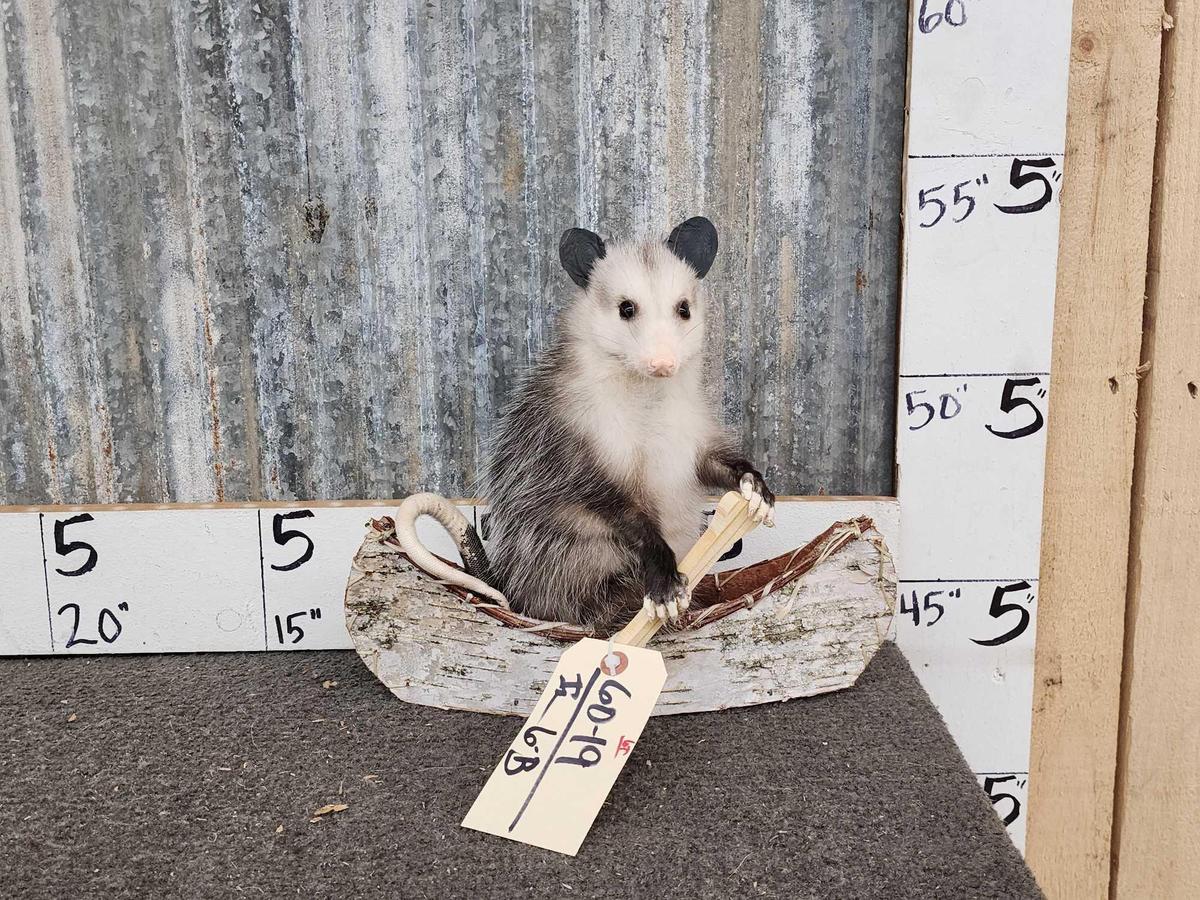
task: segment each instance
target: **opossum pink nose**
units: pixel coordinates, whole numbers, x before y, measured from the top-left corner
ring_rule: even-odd
[[[649,374],[655,377],[668,377],[674,374],[678,366],[677,360],[672,356],[656,356],[648,362],[648,368]]]

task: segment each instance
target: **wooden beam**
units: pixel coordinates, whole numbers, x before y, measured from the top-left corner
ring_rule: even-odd
[[[1200,745],[1200,671],[1194,657],[1200,641],[1200,620],[1196,615],[1196,552],[1200,544],[1200,249],[1200,208],[1195,187],[1200,179],[1200,20],[1194,7],[1182,13],[1164,37],[1159,132],[1151,226],[1143,356],[1150,364],[1139,393],[1125,653],[1113,847],[1113,896],[1131,900],[1193,896],[1200,881],[1200,779],[1196,767]]]
[[[1124,619],[1137,392],[1160,61],[1162,0],[1075,0],[1066,156],[1056,305],[1035,676],[1027,858],[1048,898],[1107,896]]]

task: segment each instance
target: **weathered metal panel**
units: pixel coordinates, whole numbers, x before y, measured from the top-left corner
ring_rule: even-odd
[[[899,210],[907,4],[842,0],[797,2],[654,0],[623,2],[272,0],[131,0],[94,4],[9,0],[0,4],[0,78],[0,503],[390,497],[419,488],[470,493],[500,404],[518,372],[546,343],[570,284],[555,262],[559,232],[578,223],[611,234],[664,229],[689,214],[707,213],[720,227],[723,248],[709,280],[720,305],[709,334],[725,412],[779,489],[790,492],[889,493],[892,487]]]

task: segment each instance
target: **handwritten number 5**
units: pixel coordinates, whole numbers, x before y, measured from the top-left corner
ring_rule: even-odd
[[[61,556],[66,556],[78,550],[85,550],[89,553],[86,561],[75,570],[54,569],[59,574],[69,577],[81,576],[93,570],[98,562],[98,553],[93,546],[83,541],[66,542],[65,531],[69,525],[94,521],[94,517],[87,512],[64,520],[56,520],[54,531],[55,552]]]
[[[287,513],[278,513],[274,515],[272,529],[274,542],[280,546],[284,546],[293,539],[300,538],[306,542],[306,547],[300,556],[291,563],[280,566],[272,564],[271,568],[277,571],[290,571],[298,568],[312,558],[314,553],[314,544],[311,538],[301,531],[294,529],[283,529],[282,525],[285,520],[290,520],[315,517],[311,510],[299,510]]]
[[[924,228],[930,228],[939,223],[946,213],[947,209],[946,203],[937,197],[929,196],[945,187],[945,184],[923,189],[919,191],[918,203],[919,209],[924,209],[930,205],[936,205],[938,209],[937,213],[933,219],[929,222],[919,223],[919,227]]]
[[[288,635],[295,635],[290,643],[294,644],[299,643],[303,638],[305,633],[302,627],[294,623],[293,620],[306,615],[305,611],[293,613],[286,617],[286,631]],[[275,622],[280,645],[286,642],[284,633],[285,623],[281,616],[275,615]]]
[[[960,203],[965,202],[968,204],[966,211],[959,217],[952,219],[956,223],[962,223],[974,210],[977,202],[973,196],[961,194],[961,188],[972,183],[970,179],[955,185],[953,193],[953,204],[957,207]]]
[[[942,595],[943,591],[931,591],[926,594],[923,601],[924,612],[928,612],[932,609],[936,609],[938,614],[931,620],[926,620],[926,627],[932,626],[937,623],[945,612],[943,605],[933,600],[933,598]]]
[[[997,777],[987,776],[984,781],[984,789],[985,793],[991,801],[993,806],[1004,800],[1011,801],[1012,807],[1009,813],[1003,817],[1002,821],[1005,826],[1012,824],[1019,816],[1021,809],[1020,801],[1013,795],[1006,793],[993,793],[995,786],[999,783],[1017,780],[1015,775],[1011,775]]]
[[[1049,204],[1053,195],[1053,189],[1049,180],[1040,172],[1025,172],[1025,168],[1052,169],[1057,164],[1051,157],[1035,159],[1014,159],[1010,171],[1010,185],[1019,190],[1028,185],[1040,182],[1043,187],[1042,196],[1028,203],[1008,206],[999,204],[994,204],[999,211],[1010,214],[1023,214],[1037,212]]]
[[[989,647],[998,646],[1013,640],[1023,634],[1030,624],[1031,614],[1025,606],[1017,603],[1004,603],[1004,596],[1009,593],[1030,590],[1031,586],[1029,582],[1023,580],[1006,586],[997,586],[993,594],[988,612],[991,618],[998,619],[1010,612],[1015,612],[1019,614],[1021,620],[1007,632],[997,637],[985,640],[971,639],[977,645]]]
[[[926,402],[918,402],[914,403],[913,398],[919,394],[926,393],[925,389],[913,391],[907,393],[905,399],[908,412],[910,416],[919,409],[924,409],[926,413],[926,417],[924,421],[916,425],[909,425],[909,430],[914,431],[919,430],[927,425],[934,419],[936,412],[933,406]]]
[[[985,428],[995,436],[1006,439],[1018,439],[1034,434],[1044,426],[1044,416],[1035,403],[1028,398],[1014,396],[1015,389],[1019,387],[1035,387],[1041,384],[1040,377],[1021,378],[1006,378],[1000,402],[1000,410],[1005,413],[1010,413],[1022,407],[1027,407],[1032,410],[1034,419],[1026,425],[1010,431],[1001,431],[985,423]],[[1045,391],[1040,391],[1038,395],[1044,395]]]

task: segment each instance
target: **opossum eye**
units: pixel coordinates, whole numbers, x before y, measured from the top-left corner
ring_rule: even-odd
[[[630,300],[625,299],[620,302],[618,308],[619,314],[621,318],[627,320],[631,319],[635,316],[637,309],[636,304]]]
[[[684,299],[677,304],[676,310],[681,319],[686,320],[690,319],[691,313],[689,301]]]

